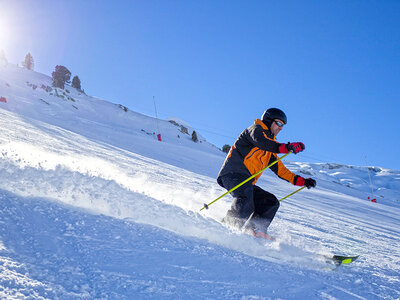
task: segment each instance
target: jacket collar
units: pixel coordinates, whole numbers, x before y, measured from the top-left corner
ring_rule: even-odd
[[[274,140],[275,140],[276,137],[272,133],[268,127],[262,120],[258,119],[257,118],[254,122],[255,125],[260,125],[263,129],[267,131],[267,135],[271,135],[272,136],[268,138],[270,138]]]
[[[261,120],[260,119],[256,119],[254,122],[254,124],[262,126],[263,129],[265,130],[269,130],[269,129],[265,123]]]

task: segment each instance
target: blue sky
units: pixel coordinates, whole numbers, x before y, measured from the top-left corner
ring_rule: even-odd
[[[314,162],[335,162],[356,165],[365,165],[365,156],[369,165],[400,169],[399,149],[400,83],[400,1],[392,1],[151,1],[22,1],[0,0],[0,49],[4,49],[9,62],[21,62],[28,51],[32,53],[36,65],[34,70],[50,75],[56,65],[65,65],[74,75],[78,75],[86,92],[149,115],[154,115],[153,95],[155,97],[160,118],[177,117],[189,123],[211,142],[220,147],[234,142],[237,136],[268,108],[277,107],[285,111],[289,121],[278,137],[279,142],[303,141],[307,150],[291,159]]]

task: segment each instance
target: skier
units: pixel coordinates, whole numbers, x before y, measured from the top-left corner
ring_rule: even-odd
[[[255,120],[255,123],[243,131],[231,148],[218,175],[217,181],[219,185],[229,190],[245,180],[252,175],[258,172],[277,159],[276,153],[287,153],[291,151],[296,154],[304,150],[305,148],[304,144],[300,142],[283,144],[277,142],[276,137],[283,127],[287,122],[287,118],[285,114],[282,110],[275,108],[270,108],[264,112],[261,119]],[[279,207],[280,203],[274,195],[266,191],[255,185],[261,173],[254,178],[230,193],[234,199],[230,209],[222,221],[238,229],[243,229],[257,237],[271,239],[267,233],[267,229],[274,217]],[[309,178],[306,179],[293,173],[286,168],[280,160],[270,168],[278,177],[298,186],[306,186],[308,189],[316,186],[316,180]]]

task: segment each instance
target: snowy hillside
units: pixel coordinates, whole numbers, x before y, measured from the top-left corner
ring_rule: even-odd
[[[270,228],[277,241],[265,242],[229,230],[220,223],[232,200],[228,195],[206,210],[198,213],[204,202],[209,202],[225,192],[215,182],[216,175],[224,159],[223,153],[200,137],[201,144],[191,141],[190,126],[173,117],[175,124],[136,113],[114,104],[82,94],[71,88],[50,91],[51,80],[48,76],[9,65],[0,69],[0,97],[7,98],[7,103],[0,102],[0,271],[0,298],[63,299],[128,299],[147,298],[182,299],[186,298],[265,299],[275,298],[294,299],[310,298],[329,299],[396,299],[400,297],[400,254],[398,243],[400,236],[400,171],[371,167],[371,175],[377,204],[366,200],[371,196],[367,169],[363,167],[286,162],[287,167],[299,174],[307,174],[318,179],[318,188],[311,190],[304,190],[283,202]],[[267,171],[259,182],[264,188],[273,190],[279,198],[297,189]],[[361,255],[355,263],[335,269],[323,256],[332,254]],[[159,142],[152,136],[158,125],[164,141]],[[189,134],[183,133],[181,125],[188,129]]]
[[[192,142],[193,128],[186,124],[180,124],[173,121],[160,120],[134,112],[119,104],[114,104],[98,98],[88,96],[67,85],[65,90],[51,87],[53,78],[36,72],[27,70],[9,64],[5,66],[0,66],[0,97],[5,97],[8,103],[0,107],[12,112],[69,130],[99,142],[103,142],[141,154],[152,155],[154,147],[167,148],[163,151],[171,151],[180,155],[175,155],[175,161],[181,161],[184,166],[188,164],[184,149],[189,148],[204,155],[222,155],[221,151],[209,143],[198,133],[199,143]],[[160,133],[163,143],[158,143],[157,137]],[[167,159],[165,157],[160,157],[157,151],[157,160]]]

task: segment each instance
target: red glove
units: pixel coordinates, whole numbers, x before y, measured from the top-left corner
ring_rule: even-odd
[[[304,150],[305,149],[305,145],[304,144],[300,142],[298,142],[294,143],[280,144],[279,149],[279,153],[287,153],[290,151],[291,151],[295,154],[296,154]]]
[[[316,186],[316,181],[314,179],[310,178],[304,179],[306,178],[300,177],[298,177],[295,184],[298,186],[305,186],[309,189]]]

